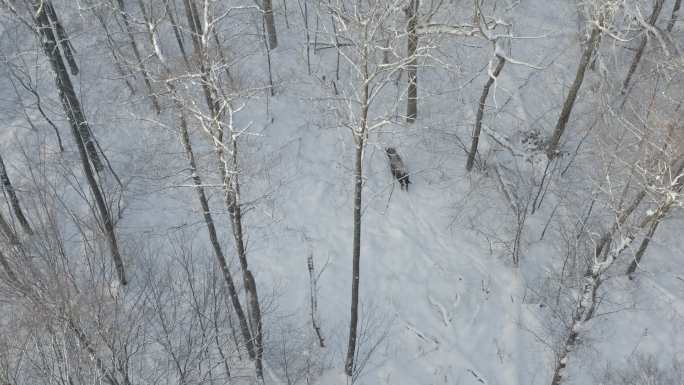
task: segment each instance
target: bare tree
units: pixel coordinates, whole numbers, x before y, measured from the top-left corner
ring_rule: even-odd
[[[248,267],[242,229],[242,215],[240,210],[237,153],[237,135],[232,126],[232,111],[229,104],[223,105],[223,100],[218,98],[218,92],[222,89],[212,76],[212,64],[225,65],[225,63],[212,63],[210,59],[209,46],[212,30],[203,27],[214,24],[212,5],[208,2],[203,2],[201,13],[191,1],[185,1],[186,13],[191,32],[198,67],[189,70],[197,70],[208,113],[199,108],[189,108],[199,124],[209,136],[217,154],[217,162],[223,185],[224,197],[231,219],[232,228],[243,276],[244,287],[247,292],[248,310],[244,311],[241,303],[223,251],[221,247],[207,197],[198,170],[197,162],[191,145],[189,125],[186,113],[187,107],[195,104],[182,96],[175,83],[182,79],[175,76],[162,53],[156,29],[151,27],[158,21],[150,21],[148,31],[155,55],[165,72],[160,76],[167,79],[165,83],[177,111],[182,143],[190,165],[194,187],[201,205],[205,222],[215,256],[223,273],[229,294],[250,359],[254,360],[257,380],[263,382],[262,354],[263,346],[261,313],[253,275]],[[228,119],[228,124],[221,121],[225,113]],[[224,138],[228,138],[228,144],[224,143]],[[203,14],[204,20],[199,18]],[[226,156],[227,151],[230,157]]]
[[[330,40],[349,42],[340,48],[340,56],[344,58],[349,66],[352,79],[349,84],[335,89],[342,97],[338,99],[342,106],[344,125],[350,129],[353,141],[353,153],[352,174],[354,190],[352,197],[353,207],[352,274],[349,334],[345,364],[345,372],[352,381],[360,368],[355,366],[355,358],[358,352],[358,343],[360,300],[359,296],[364,178],[363,167],[365,150],[371,132],[388,123],[397,110],[387,111],[379,111],[371,116],[370,111],[374,101],[379,99],[389,85],[394,84],[393,77],[416,58],[396,55],[391,62],[383,63],[384,58],[377,56],[373,49],[376,44],[387,44],[386,36],[383,32],[383,25],[391,20],[398,23],[406,16],[400,13],[406,3],[402,0],[397,0],[389,2],[373,1],[348,8],[343,1],[332,2],[324,11],[332,14],[334,35]],[[395,48],[401,40],[395,37],[403,37],[405,30],[400,31],[391,31],[386,35],[392,35],[396,38],[388,43]],[[391,108],[397,108],[397,104],[391,104]]]
[[[83,170],[96,203],[105,234],[108,240],[111,254],[121,284],[126,286],[127,282],[123,260],[120,254],[113,221],[91,165],[97,171],[102,171],[103,167],[92,140],[90,127],[84,114],[59,50],[57,39],[49,22],[46,8],[40,0],[36,0],[32,3],[35,14],[34,20],[36,28],[42,37],[41,45],[45,54],[48,58],[55,76],[56,86],[59,92],[62,105],[71,125],[73,137],[77,146],[81,161]]]

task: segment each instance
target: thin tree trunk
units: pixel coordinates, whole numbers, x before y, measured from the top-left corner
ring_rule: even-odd
[[[13,186],[9,178],[2,156],[0,154],[0,179],[2,182],[4,189],[7,194],[10,201],[10,204],[18,221],[22,227],[24,231],[28,234],[34,234],[29,223],[24,214],[17,196]]]
[[[231,165],[229,170],[228,162],[219,157],[225,156],[225,151],[221,150],[217,152],[222,165],[221,171],[223,180],[224,194],[225,201],[231,221],[236,250],[243,274],[244,284],[250,308],[250,314],[252,322],[252,334],[255,344],[255,368],[258,381],[263,381],[263,377],[262,356],[263,352],[262,321],[256,283],[252,274],[249,269],[245,246],[244,245],[244,237],[242,225],[242,214],[240,200],[239,169],[237,155],[237,139],[232,131],[232,121],[230,125],[231,129],[229,140],[231,144]]]
[[[555,158],[558,154],[558,148],[561,137],[565,130],[571,113],[578,95],[579,90],[583,82],[586,70],[597,47],[599,39],[601,34],[601,30],[599,26],[595,25],[592,29],[590,37],[579,64],[574,81],[566,98],[558,120],[551,138],[547,146],[546,154],[549,159]]]
[[[264,22],[268,37],[268,46],[270,50],[277,48],[278,44],[272,4],[272,0],[263,0]]]
[[[643,240],[627,270],[626,273],[631,279],[633,274],[640,263],[647,248],[659,225],[661,221],[657,220],[652,223],[649,229],[647,234]]]
[[[681,0],[676,0],[673,6],[673,10],[672,10],[670,19],[666,28],[667,32],[671,32],[677,20],[677,13],[679,12],[681,5]]]
[[[310,296],[311,316],[312,326],[315,332],[319,342],[319,347],[324,348],[325,346],[324,338],[322,335],[321,329],[318,320],[317,291],[317,278],[315,272],[314,266],[313,255],[309,254],[307,261],[307,266],[309,274],[310,282]]]
[[[255,345],[255,368],[258,384],[263,384],[263,366],[262,362],[263,352],[263,344],[262,321],[260,306],[256,288],[256,284],[253,276],[250,270],[246,270],[245,274],[245,281],[248,303],[251,311],[252,329],[252,333]]]
[[[359,129],[354,131],[354,138],[356,143],[355,156],[354,181],[355,188],[354,199],[353,222],[354,229],[353,232],[352,291],[350,311],[351,315],[347,355],[346,354],[345,371],[346,375],[351,378],[354,373],[354,360],[356,351],[358,327],[359,295],[360,273],[360,258],[362,201],[363,177],[362,167],[363,155],[367,130],[367,122],[369,106],[369,90],[368,57],[367,46],[364,46],[363,69],[363,87],[361,99],[362,104],[360,125]]]
[[[493,72],[489,75],[484,87],[479,101],[479,105],[476,117],[476,121],[469,153],[466,164],[466,170],[471,171],[474,164],[479,142],[481,131],[482,120],[487,98],[491,87],[497,79],[503,68],[506,61],[503,57],[496,55],[497,59],[497,65]]]
[[[656,212],[657,215],[655,216],[647,233],[636,253],[634,258],[627,269],[626,273],[631,279],[633,274],[641,261],[650,242],[662,220],[675,203],[674,200],[666,204],[661,210]],[[673,174],[675,177],[675,183],[673,187],[673,192],[679,194],[684,186],[684,180],[682,180],[682,173],[684,170],[684,158],[682,158],[672,164],[677,171]]]
[[[271,49],[264,39],[264,47],[265,45],[268,72],[268,76],[270,93],[271,96],[275,96],[275,90],[273,80],[272,68],[271,57]],[[263,30],[262,33],[265,33],[265,28],[262,27]]]
[[[236,250],[240,263],[243,276],[243,282],[248,298],[248,311],[252,322],[251,337],[254,347],[249,357],[254,359],[257,379],[263,382],[262,354],[263,350],[262,325],[260,308],[256,285],[252,274],[248,266],[242,226],[242,215],[240,203],[239,171],[237,153],[237,139],[232,131],[232,115],[229,116],[230,122],[229,144],[231,153],[230,164],[226,158],[223,140],[224,136],[223,130],[220,126],[221,110],[218,100],[212,90],[215,85],[207,71],[208,64],[208,55],[205,48],[201,43],[207,39],[200,39],[202,27],[196,7],[190,1],[185,0],[186,12],[193,36],[194,49],[200,58],[200,66],[202,86],[206,102],[211,115],[211,121],[210,134],[214,143],[219,163],[219,170],[222,176],[225,202],[231,221]]]
[[[417,117],[417,94],[418,90],[417,85],[418,80],[417,75],[417,58],[416,53],[418,45],[418,35],[416,30],[417,26],[419,5],[419,0],[412,0],[405,11],[408,19],[407,33],[408,35],[407,54],[410,59],[407,69],[408,84],[407,97],[407,106],[406,119],[407,123],[414,123]]]
[[[214,253],[228,288],[228,293],[239,322],[241,332],[250,358],[254,359],[256,357],[254,346],[245,314],[239,300],[238,294],[227,263],[221,247],[219,241],[207,198],[203,188],[201,179],[197,171],[197,166],[188,131],[187,122],[185,115],[182,111],[182,106],[179,101],[174,99],[178,110],[182,143],[190,165],[190,170],[193,182],[202,209],[205,222]]]
[[[9,70],[13,77],[20,83],[23,88],[34,96],[36,100],[36,107],[40,114],[53,129],[55,133],[60,151],[60,152],[64,152],[64,148],[59,130],[52,120],[49,118],[42,107],[42,100],[40,94],[36,90],[30,83],[25,81],[19,76],[10,68]],[[9,79],[12,81],[12,78]]]
[[[154,91],[150,80],[150,76],[145,66],[138,46],[134,36],[128,14],[125,8],[124,1],[122,0],[117,0],[119,11],[122,17],[128,38],[137,63],[142,75],[144,83],[148,92],[148,95],[155,111],[159,115],[161,112],[161,108],[157,97]]]
[[[89,133],[90,129],[84,115],[63,61],[52,29],[49,25],[49,21],[40,0],[35,0],[33,4],[36,14],[35,22],[42,36],[42,43],[43,49],[50,62],[55,76],[56,84],[65,111],[71,124],[72,131],[80,156],[83,170],[96,203],[104,228],[105,234],[108,240],[111,254],[120,283],[125,286],[127,283],[123,261],[118,248],[114,226],[102,193],[99,187],[88,157],[88,144],[93,147],[91,153],[97,155],[90,135],[86,137],[82,133]],[[96,170],[102,170],[103,166],[98,158],[90,157]]]
[[[621,93],[624,94],[626,93],[629,86],[631,80],[636,70],[645,50],[648,40],[649,31],[645,30],[639,46],[631,64],[623,84]],[[650,16],[647,22],[651,26],[655,25],[660,14],[663,8],[664,0],[654,0],[653,8]]]

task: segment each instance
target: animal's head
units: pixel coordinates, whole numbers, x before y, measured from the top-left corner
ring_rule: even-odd
[[[395,155],[396,155],[396,150],[392,147],[386,147],[386,149],[385,150],[388,156]]]

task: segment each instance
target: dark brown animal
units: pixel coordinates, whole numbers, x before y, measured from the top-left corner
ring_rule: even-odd
[[[403,161],[397,152],[395,148],[391,147],[387,147],[385,150],[389,160],[390,168],[392,175],[399,181],[401,190],[408,191],[408,185],[411,183],[409,179],[409,175]]]

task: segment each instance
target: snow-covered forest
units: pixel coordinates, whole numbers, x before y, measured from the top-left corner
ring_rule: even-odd
[[[0,0],[0,385],[438,385],[684,385],[684,195],[684,11],[679,0]]]

